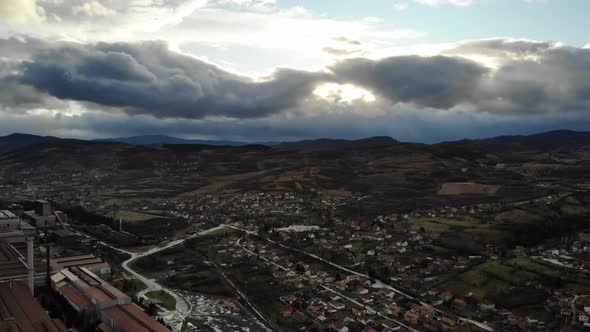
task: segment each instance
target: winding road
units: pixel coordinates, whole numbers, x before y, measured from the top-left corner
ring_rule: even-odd
[[[151,255],[179,245],[190,239],[208,234],[216,231],[225,228],[225,225],[221,225],[214,227],[192,235],[185,238],[172,241],[163,246],[158,246],[144,252],[139,253],[135,253],[116,247],[104,242],[100,242],[100,244],[117,251],[130,255],[131,257],[122,263],[122,268],[127,272],[145,284],[148,287],[137,294],[138,297],[145,297],[146,293],[154,291],[164,291],[172,296],[176,301],[176,311],[169,311],[167,322],[179,330],[186,317],[191,313],[192,307],[188,301],[174,291],[162,285],[155,280],[147,278],[133,269],[129,264],[137,259]]]

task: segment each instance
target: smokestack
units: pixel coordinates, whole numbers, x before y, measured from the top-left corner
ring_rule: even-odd
[[[50,288],[51,286],[51,279],[50,274],[51,270],[50,263],[51,251],[51,247],[52,246],[48,245],[46,247],[46,270],[47,268],[46,275],[46,279],[47,287]]]
[[[28,285],[32,295],[34,296],[34,267],[33,242],[34,238],[32,236],[28,236],[26,240],[27,240],[27,257],[28,279]]]

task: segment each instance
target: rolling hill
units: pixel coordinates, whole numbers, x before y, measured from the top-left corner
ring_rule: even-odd
[[[58,139],[57,137],[47,136],[41,136],[26,134],[19,133],[16,133],[0,137],[0,154],[16,150],[27,147],[31,145]]]

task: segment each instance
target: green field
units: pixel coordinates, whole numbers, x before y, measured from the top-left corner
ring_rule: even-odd
[[[162,302],[162,306],[166,308],[167,310],[171,310],[175,309],[176,305],[176,300],[171,295],[164,291],[153,291],[151,292],[146,293],[147,298],[158,300]]]
[[[119,279],[111,282],[112,285],[120,290],[129,296],[134,296],[138,293],[146,288],[145,284],[144,284],[140,281],[137,279]]]
[[[516,306],[532,304],[538,301],[542,302],[542,297],[533,287],[529,287],[532,283],[537,282],[543,285],[557,288],[563,291],[572,293],[590,287],[590,280],[578,277],[558,268],[535,261],[527,257],[519,257],[508,260],[490,260],[462,274],[442,285],[442,289],[447,289],[461,297],[471,293],[473,297],[480,301],[485,300],[499,301],[507,306]]]
[[[563,205],[560,209],[563,214],[573,216],[586,215],[590,213],[590,208],[583,206],[567,205]]]
[[[426,217],[413,217],[404,222],[411,229],[415,231],[419,231],[423,229],[427,232],[445,232],[454,229],[475,228],[479,226],[481,222],[477,219],[470,217],[460,219],[437,217],[438,218]]]
[[[148,221],[149,220],[160,217],[161,216],[152,215],[143,213],[139,213],[130,211],[122,211],[118,213],[118,217],[127,222],[131,222],[131,223]]]

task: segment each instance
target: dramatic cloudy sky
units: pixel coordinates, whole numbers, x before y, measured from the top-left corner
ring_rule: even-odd
[[[161,134],[184,137],[251,141],[290,140],[321,137],[348,138],[387,135],[403,140],[426,142],[562,129],[590,130],[590,22],[587,18],[590,3],[585,0],[195,0],[0,0],[0,135],[17,132],[85,138]]]

